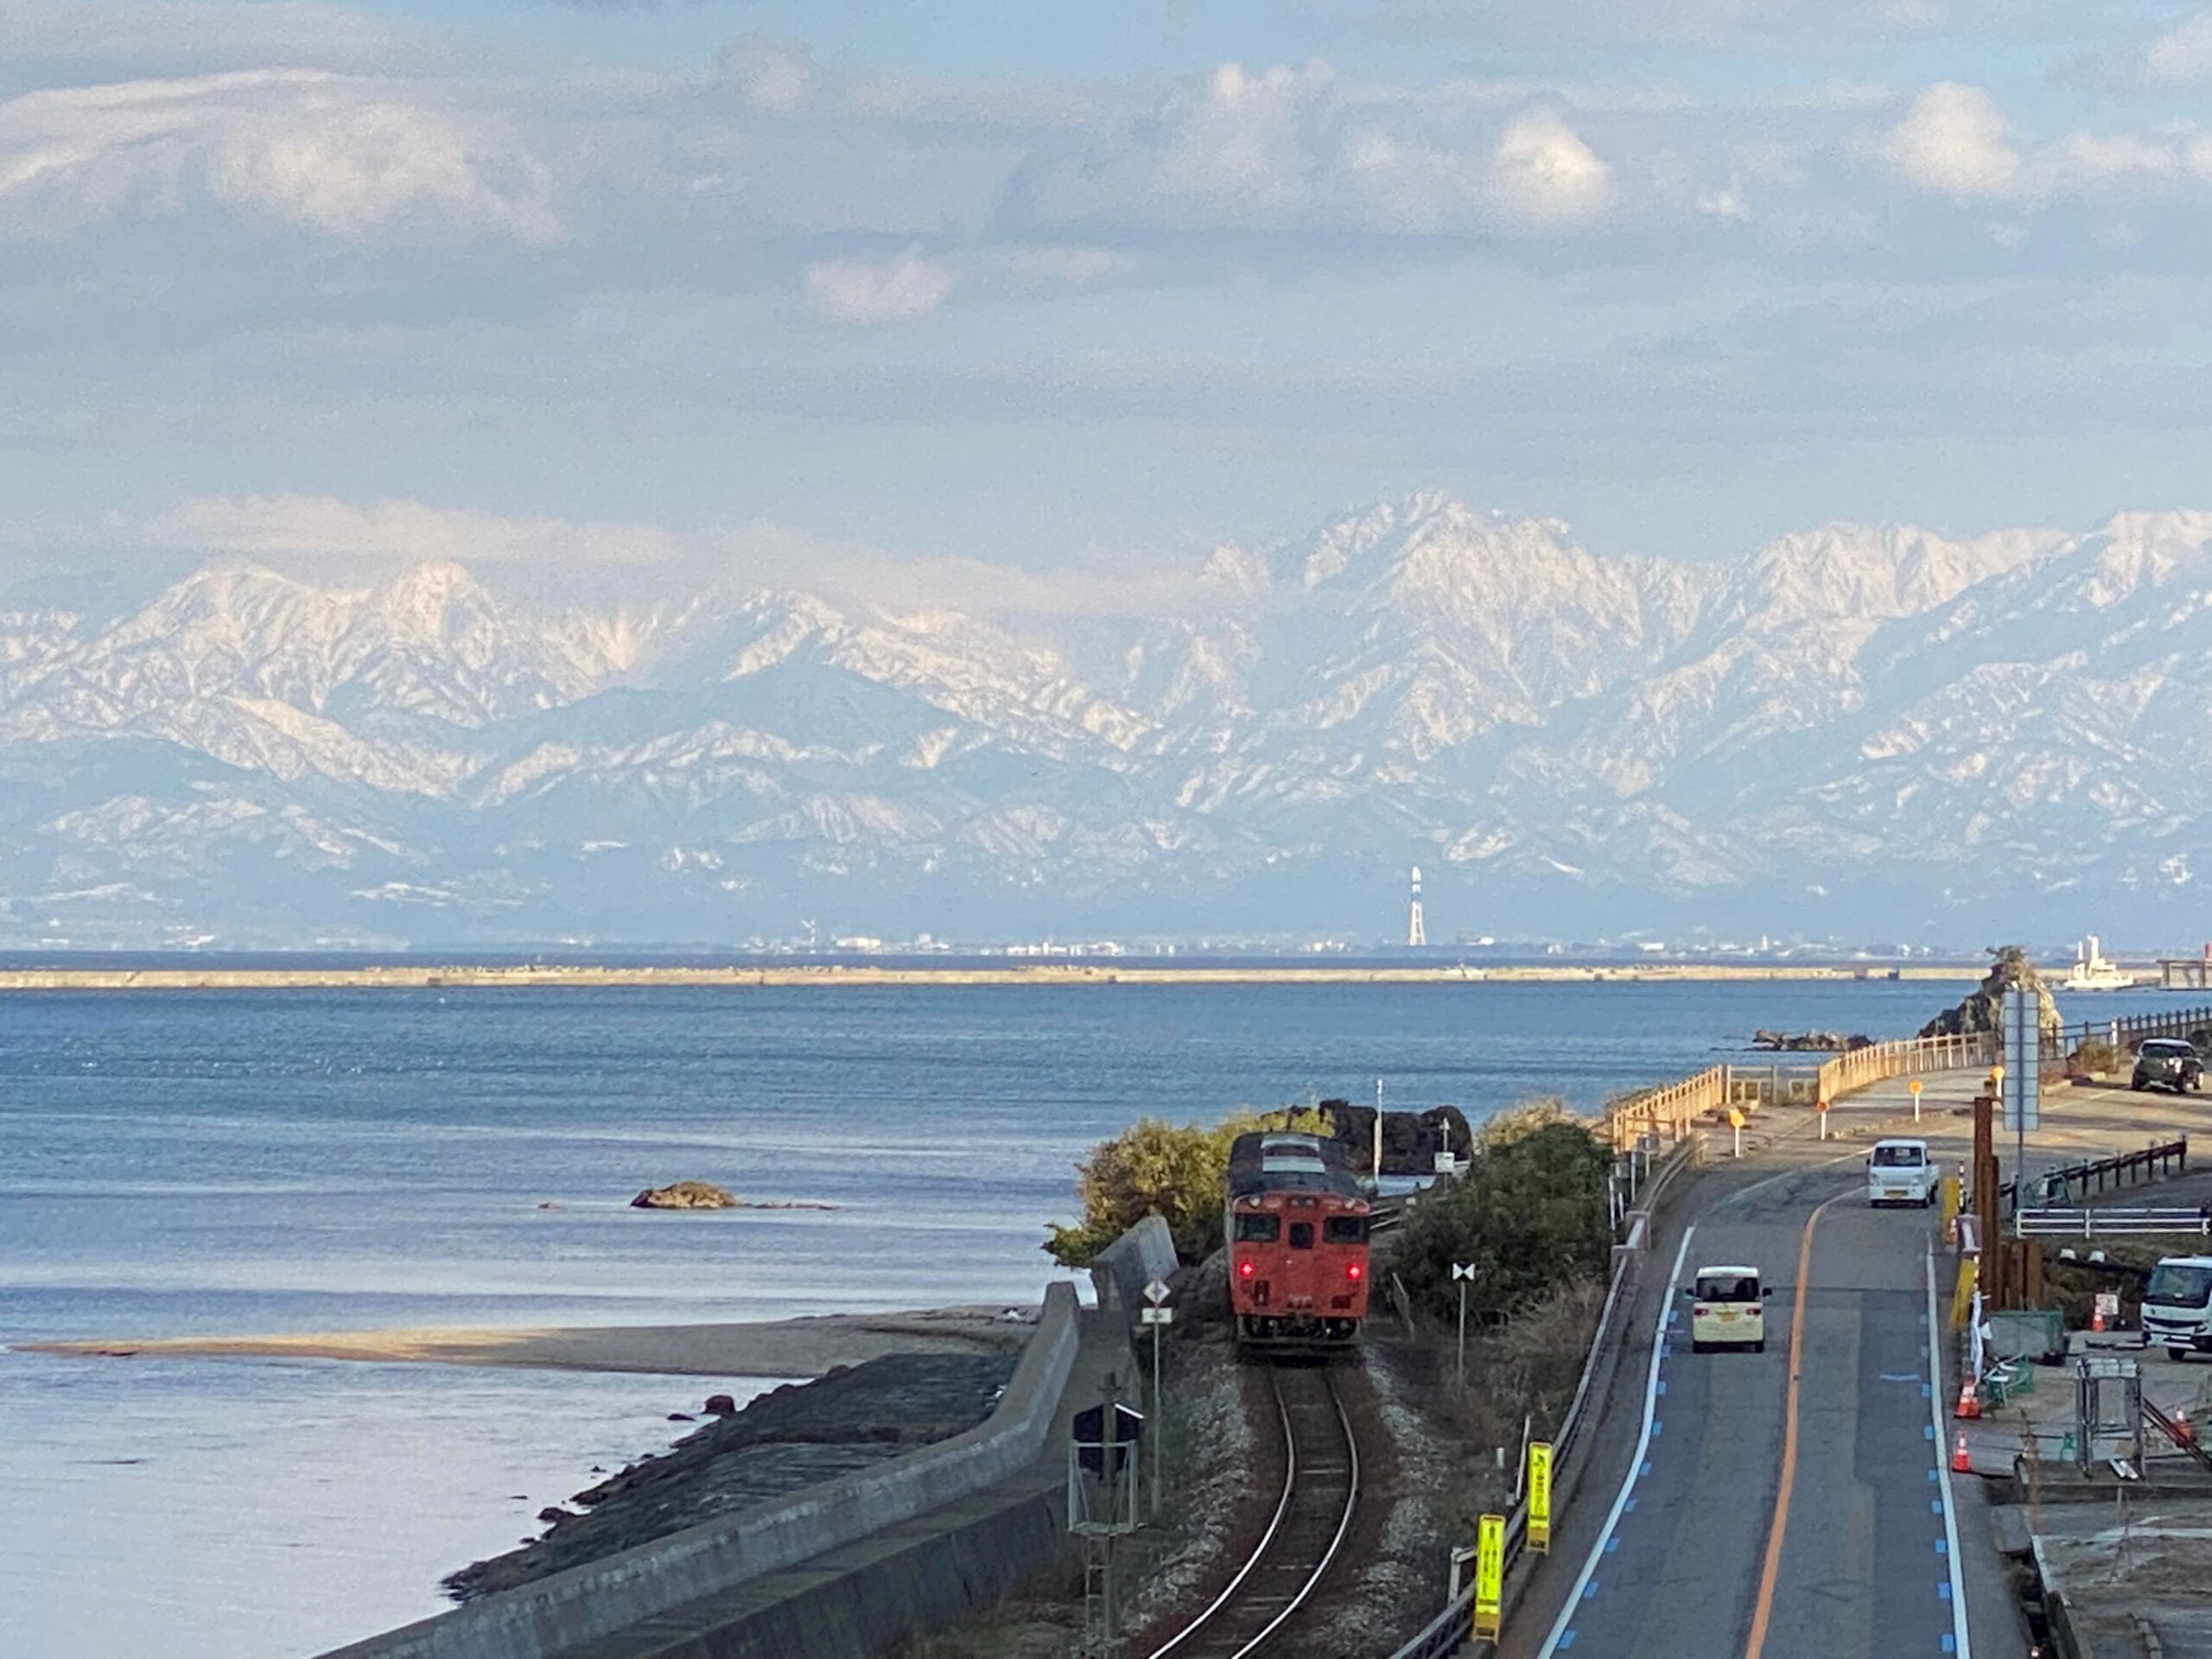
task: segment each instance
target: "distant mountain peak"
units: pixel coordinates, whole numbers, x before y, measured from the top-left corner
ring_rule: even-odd
[[[2212,513],[2121,513],[2086,534],[2029,528],[1959,538],[1909,524],[1827,524],[1703,563],[1592,550],[1560,520],[1497,512],[1433,491],[1340,515],[1301,539],[1208,550],[1187,602],[1154,617],[985,617],[941,607],[901,613],[732,583],[620,602],[565,598],[439,559],[365,582],[319,582],[238,560],[213,564],[108,612],[24,605],[0,614],[0,942],[159,943],[168,929],[245,944],[319,938],[719,939],[789,936],[803,915],[860,932],[984,936],[1074,924],[1161,931],[1370,925],[1416,857],[1430,877],[1433,914],[1464,904],[1488,931],[1604,930],[1690,915],[1775,933],[1841,916],[1854,931],[2094,902],[2054,929],[2154,923],[2201,863],[2212,767],[2141,766],[2144,754],[2202,758],[2212,658],[2196,642],[2212,604]]]

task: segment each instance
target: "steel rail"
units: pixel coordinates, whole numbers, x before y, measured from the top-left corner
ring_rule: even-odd
[[[1274,1509],[1257,1543],[1224,1589],[1193,1620],[1150,1654],[1147,1659],[1166,1659],[1206,1635],[1221,1614],[1238,1603],[1239,1593],[1257,1570],[1268,1564],[1299,1488],[1301,1468],[1297,1430],[1277,1371],[1270,1370],[1269,1377],[1286,1449],[1284,1482]],[[1333,1382],[1324,1374],[1322,1384],[1342,1438],[1347,1471],[1346,1492],[1332,1535],[1294,1596],[1255,1633],[1229,1651],[1224,1659],[1245,1659],[1259,1651],[1312,1596],[1341,1550],[1355,1516],[1361,1491],[1358,1447],[1349,1414]]]

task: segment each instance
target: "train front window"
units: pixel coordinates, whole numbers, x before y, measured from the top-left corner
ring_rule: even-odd
[[[1367,1224],[1365,1217],[1355,1216],[1338,1216],[1326,1218],[1324,1230],[1324,1240],[1330,1244],[1355,1244],[1363,1243],[1367,1236]]]
[[[1281,1221],[1278,1216],[1263,1213],[1243,1213],[1237,1216],[1236,1221],[1236,1241],[1239,1243],[1274,1243],[1280,1236]]]
[[[1313,1247],[1314,1239],[1313,1224],[1310,1222],[1301,1221],[1293,1223],[1289,1230],[1288,1247],[1294,1249],[1307,1250]]]

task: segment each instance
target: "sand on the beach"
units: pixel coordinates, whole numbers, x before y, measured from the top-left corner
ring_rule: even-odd
[[[16,1344],[18,1351],[85,1357],[283,1357],[734,1376],[805,1377],[893,1353],[954,1353],[1017,1349],[1025,1344],[1038,1318],[1036,1307],[964,1307],[884,1313],[824,1315],[768,1322],[521,1329],[448,1327],[227,1337],[54,1340]]]

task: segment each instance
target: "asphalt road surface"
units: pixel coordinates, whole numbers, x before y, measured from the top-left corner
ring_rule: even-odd
[[[1679,1260],[1671,1249],[1651,1261],[1675,1293],[1650,1283],[1643,1306],[1665,1321],[1663,1338],[1650,1324],[1623,1366],[1607,1420],[1610,1433],[1642,1447],[1592,1478],[1575,1498],[1583,1524],[1568,1529],[1546,1572],[1551,1592],[1530,1596],[1508,1653],[1588,1659],[1912,1659],[1954,1652],[1965,1624],[1955,1616],[1952,1555],[1960,1548],[1930,1375],[1928,1211],[1869,1210],[1856,1156],[1840,1168],[1801,1170],[1746,1189],[1698,1217]],[[1690,1352],[1688,1304],[1678,1288],[1704,1262],[1757,1265],[1768,1285],[1767,1351]]]

